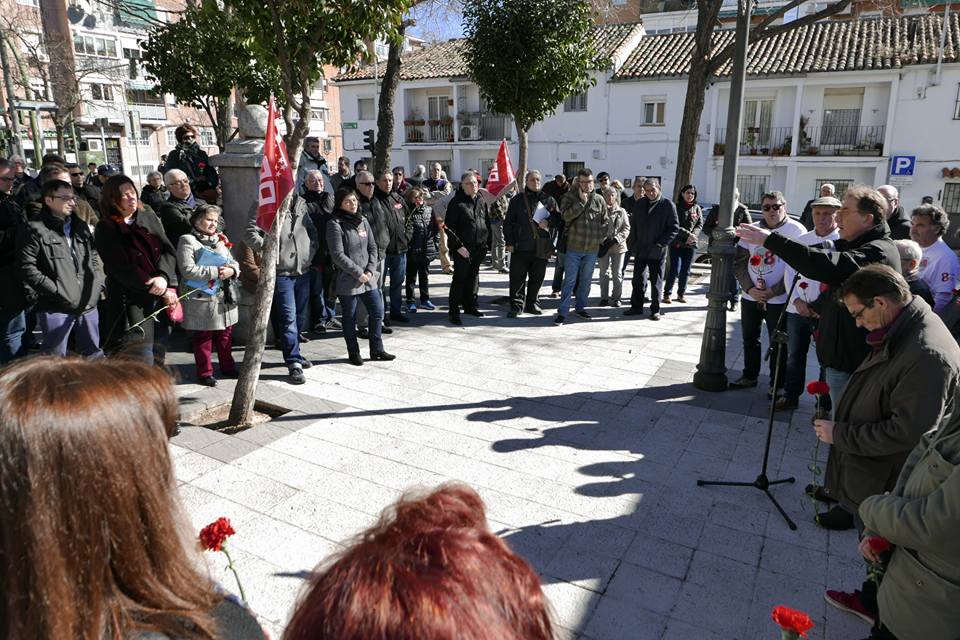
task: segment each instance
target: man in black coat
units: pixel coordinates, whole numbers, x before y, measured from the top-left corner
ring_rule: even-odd
[[[192,192],[188,176],[182,171],[178,169],[170,169],[163,177],[169,192],[169,197],[160,204],[158,210],[155,212],[162,222],[165,233],[171,245],[176,248],[181,236],[191,232],[190,216],[198,205],[207,204],[202,200],[197,199]]]
[[[17,239],[17,273],[21,282],[36,295],[35,307],[43,336],[42,349],[46,352],[62,356],[66,354],[70,335],[74,335],[76,352],[87,357],[101,357],[97,303],[104,285],[103,271],[89,225],[75,214],[76,197],[71,183],[55,180],[44,183],[42,195],[42,207],[39,215],[20,227]]]
[[[479,317],[484,316],[475,304],[473,297],[473,286],[479,275],[479,270],[489,246],[489,214],[488,207],[479,193],[479,184],[476,176],[471,170],[461,176],[461,184],[447,208],[444,224],[447,230],[447,242],[453,259],[454,271],[449,297],[449,319],[452,324],[462,325],[460,310],[462,304],[466,313]]]
[[[631,306],[623,315],[630,316],[642,314],[646,284],[643,274],[647,273],[651,289],[650,320],[660,320],[660,304],[662,296],[663,274],[667,249],[679,232],[679,219],[674,203],[662,195],[659,182],[653,178],[647,178],[642,184],[644,196],[634,203],[630,225],[630,234],[627,242],[628,248],[633,252],[635,262],[632,285]]]
[[[542,235],[546,242],[540,242],[541,247],[549,241],[550,212],[556,209],[556,202],[544,191],[540,189],[541,175],[539,171],[528,171],[523,192],[515,196],[510,200],[503,225],[503,229],[507,252],[511,254],[509,277],[509,293],[511,308],[507,317],[516,317],[523,311],[535,315],[543,315],[537,299],[545,277],[548,257],[537,252],[538,238]],[[539,221],[534,219],[539,207],[541,212]]]
[[[10,161],[0,158],[0,280],[3,284],[0,288],[0,365],[23,355],[26,349],[23,340],[23,336],[26,330],[26,317],[24,311],[28,305],[23,290],[18,284],[15,267],[17,253],[16,240],[19,231],[27,222],[25,213],[16,201],[12,192],[15,179],[15,167]]]
[[[890,232],[890,236],[892,240],[910,239],[911,221],[909,216],[900,204],[899,192],[896,188],[890,185],[882,185],[876,189],[885,200],[888,206],[886,218],[886,222]]]
[[[371,208],[376,219],[385,229],[387,241],[386,246],[380,247],[385,255],[385,269],[389,276],[389,317],[390,321],[410,322],[402,313],[403,297],[403,285],[406,273],[406,255],[410,238],[406,229],[407,206],[402,196],[392,191],[394,176],[390,170],[384,170],[376,179],[376,186],[371,203]]]
[[[318,248],[311,262],[309,325],[315,333],[325,333],[327,329],[340,328],[340,323],[336,320],[335,307],[336,303],[334,267],[326,244],[326,229],[334,209],[334,194],[323,190],[326,177],[320,169],[310,169],[305,172],[303,184],[292,201],[291,210],[299,215],[309,217],[318,231]]]

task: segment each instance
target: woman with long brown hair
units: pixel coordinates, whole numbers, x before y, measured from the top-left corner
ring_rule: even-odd
[[[177,297],[176,251],[165,235],[162,224],[156,214],[141,205],[134,182],[127,176],[117,175],[108,179],[101,192],[101,207],[102,217],[95,230],[95,246],[102,260],[106,274],[106,302],[101,326],[105,351],[128,350],[147,363],[154,363],[153,348],[155,333],[155,320],[143,321],[162,305],[174,304]]]
[[[175,426],[179,407],[168,375],[156,368],[132,361],[89,361],[48,357],[25,360],[0,371],[0,637],[39,640],[126,640],[154,632],[179,640],[263,639],[263,631],[246,609],[219,594],[212,580],[198,569],[202,565],[183,516],[167,442]]]

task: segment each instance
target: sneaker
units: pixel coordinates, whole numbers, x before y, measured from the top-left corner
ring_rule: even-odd
[[[662,299],[662,303],[665,304],[671,304],[672,302],[669,294],[665,294]]]
[[[308,369],[312,367],[313,365],[311,361],[305,358],[301,358],[300,363],[302,368],[304,369]]]
[[[295,385],[301,385],[306,382],[301,365],[297,364],[294,364],[289,367],[288,383]]]
[[[618,308],[622,306],[622,305],[621,301],[617,300],[615,300],[611,303],[611,307]]]
[[[299,342],[302,343],[306,343],[310,342],[310,339],[308,335],[304,332],[300,332],[299,335]]]
[[[643,311],[642,307],[640,308],[630,307],[624,312],[623,316],[637,316],[642,315]]]
[[[325,334],[327,330],[325,323],[321,322],[315,325],[311,330],[311,331],[315,336],[319,336]]]
[[[450,313],[448,316],[451,324],[459,326],[462,326],[463,324],[461,317],[459,313]]]
[[[342,323],[334,318],[329,320],[325,324],[326,329],[338,329],[336,330],[342,329]]]
[[[862,593],[858,590],[851,593],[832,590],[827,590],[824,594],[824,599],[826,603],[842,611],[853,614],[868,623],[872,625],[876,623],[876,616],[863,605],[860,595]]]
[[[538,305],[530,307],[524,308],[524,312],[530,314],[539,316],[544,314],[540,306]]]
[[[687,301],[684,295],[682,294],[681,294],[677,296],[676,301],[676,302],[681,303],[686,303]]]
[[[483,312],[478,309],[466,309],[465,312],[466,313],[473,316],[478,317],[484,317],[484,312]]]
[[[774,408],[776,412],[794,410],[798,408],[798,400],[792,400],[784,396],[779,397],[774,404]]]
[[[576,310],[575,313],[577,316],[583,319],[588,319],[586,320],[592,319],[592,317],[587,311],[583,310]]]
[[[728,387],[735,389],[739,389],[752,388],[757,386],[758,381],[754,378],[749,378],[745,376],[741,376],[740,378],[734,381],[729,383]]]
[[[436,306],[430,300],[426,300],[426,301],[421,302],[420,306],[424,309],[429,310],[435,310]]]
[[[416,303],[411,301],[407,303],[407,311],[410,313],[416,313],[417,309],[417,307]]]
[[[659,312],[651,312],[650,319],[653,321],[658,321],[662,318]]]
[[[565,321],[565,316],[564,316],[559,315],[555,317],[553,321],[555,325],[563,325]]]
[[[397,357],[384,351],[379,351],[381,352],[371,353],[370,359],[376,361],[391,361]]]
[[[608,306],[609,302],[607,299],[601,299],[599,303],[599,306],[604,307]]]
[[[853,514],[838,505],[832,508],[828,511],[815,516],[815,521],[821,528],[839,531],[854,529],[854,521]]]

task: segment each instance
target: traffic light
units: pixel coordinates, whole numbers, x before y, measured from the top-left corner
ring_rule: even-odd
[[[375,132],[372,128],[367,130],[363,131],[364,148],[370,152],[372,158],[375,154]]]

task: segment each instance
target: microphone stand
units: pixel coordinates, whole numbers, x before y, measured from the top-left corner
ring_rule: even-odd
[[[770,487],[779,484],[790,484],[795,482],[795,477],[790,477],[774,480],[770,480],[767,475],[775,412],[776,392],[780,378],[781,358],[781,350],[787,348],[787,335],[783,328],[788,305],[800,277],[800,273],[796,272],[787,296],[787,302],[778,318],[771,342],[766,355],[766,359],[774,358],[773,377],[772,381],[774,392],[770,402],[767,432],[762,467],[759,474],[753,482],[708,481],[702,480],[697,480],[697,486],[720,486],[753,487],[764,492],[779,512],[791,530],[796,530],[797,526],[791,519],[770,491]]]

